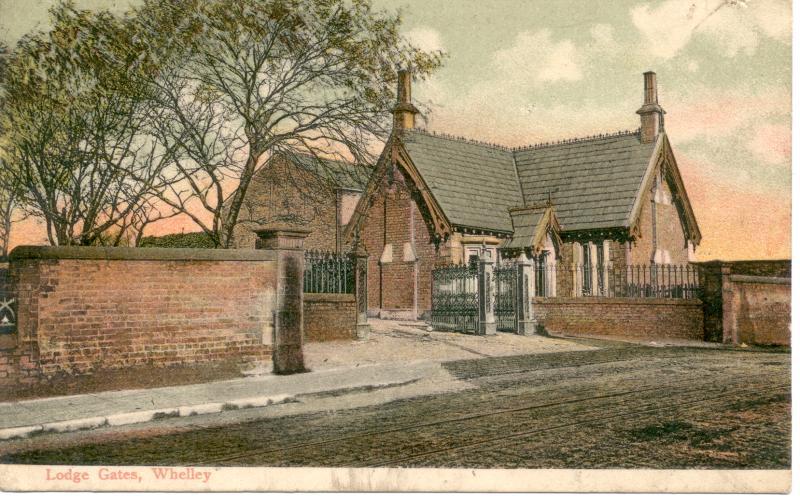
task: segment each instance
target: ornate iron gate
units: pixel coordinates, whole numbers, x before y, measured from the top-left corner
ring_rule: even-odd
[[[467,332],[477,332],[479,315],[478,282],[478,265],[455,265],[437,268],[432,271],[432,297],[431,326],[438,330],[449,330]]]
[[[517,282],[517,266],[513,264],[504,264],[496,267],[494,271],[495,294],[494,299],[494,313],[498,331],[513,332],[517,330],[515,305],[517,304],[516,294]]]

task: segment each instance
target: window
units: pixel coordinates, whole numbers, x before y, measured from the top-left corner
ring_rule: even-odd
[[[597,287],[599,295],[605,295],[606,278],[605,257],[605,244],[604,244],[597,247]]]
[[[544,252],[535,257],[535,296],[540,297],[546,297],[549,295],[548,288],[548,256],[547,252]]]
[[[467,263],[471,266],[477,265],[479,261],[480,257],[480,248],[465,247],[465,259]]]
[[[582,295],[587,296],[592,295],[592,268],[591,247],[590,243],[587,242],[582,244],[582,264],[581,269],[582,275]]]

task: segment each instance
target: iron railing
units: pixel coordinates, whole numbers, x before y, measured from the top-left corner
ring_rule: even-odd
[[[650,298],[689,299],[700,297],[700,288],[698,270],[694,265],[668,265],[664,264],[619,266],[605,265],[598,266],[584,265],[534,264],[535,280],[538,285],[533,294],[539,297],[587,297]],[[545,289],[540,289],[542,280],[545,285]]]
[[[454,265],[433,269],[432,274],[432,293],[431,326],[437,330],[449,330],[467,332],[477,332],[479,316],[478,275],[478,265]]]
[[[355,283],[354,261],[352,255],[325,251],[312,250],[305,252],[304,293],[325,293],[348,294],[354,293]]]
[[[9,281],[8,269],[3,261],[0,260],[0,274],[0,334],[10,334],[16,332],[16,300]]]

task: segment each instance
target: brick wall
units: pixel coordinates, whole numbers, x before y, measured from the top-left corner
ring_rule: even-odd
[[[0,361],[7,380],[17,377],[22,382],[62,374],[81,374],[138,365],[165,366],[195,364],[233,359],[244,362],[269,358],[271,352],[276,275],[275,251],[90,248],[23,248],[35,252],[12,259],[10,272],[19,298],[16,349],[0,352]]]
[[[414,306],[414,299],[416,283],[414,272],[415,261],[404,261],[404,245],[411,242],[411,222],[412,210],[415,206],[401,176],[398,175],[392,189],[385,194],[385,244],[391,245],[392,253],[391,262],[381,262],[382,311],[412,310]]]
[[[249,249],[255,247],[256,238],[253,229],[259,226],[277,223],[312,230],[304,242],[305,248],[332,251],[337,250],[337,197],[335,191],[329,183],[301,168],[290,165],[283,159],[270,162],[255,176],[247,192],[239,217],[240,222],[234,230],[234,248]]]
[[[423,315],[431,309],[431,272],[436,262],[437,249],[430,236],[425,220],[417,204],[412,197],[401,171],[396,171],[391,185],[375,195],[367,211],[363,229],[362,239],[368,255],[368,292],[370,315],[399,313]],[[380,262],[386,246],[391,244],[391,262]],[[406,261],[404,248],[409,243],[416,260]]]
[[[744,261],[711,261],[698,264],[704,304],[706,340],[719,342],[790,345],[791,260],[748,260]]]
[[[534,319],[548,331],[553,333],[579,336],[584,335],[631,337],[654,339],[671,338],[703,340],[703,318],[702,303],[698,300],[640,299],[592,298],[557,298],[534,298]]]
[[[730,277],[732,285],[732,302],[733,326],[731,342],[737,343],[790,346],[791,286],[787,279],[772,277],[757,277],[733,275]]]
[[[0,293],[8,293],[11,287],[10,284],[8,263],[4,262],[0,262]]]
[[[379,193],[371,198],[371,203],[368,208],[361,235],[361,240],[368,255],[368,309],[370,315],[377,315],[381,306],[381,270],[380,259],[384,245],[384,197]]]
[[[647,186],[642,200],[640,222],[641,236],[632,243],[630,264],[637,265],[651,264],[654,252],[653,239],[654,222],[658,241],[657,249],[665,250],[669,252],[671,259],[671,264],[687,264],[689,260],[689,253],[679,214],[675,204],[662,202],[653,203],[652,180]],[[673,195],[667,181],[661,182],[661,189],[669,199]],[[655,221],[653,217],[653,209],[655,205]]]
[[[309,342],[317,342],[337,340],[356,340],[356,303],[354,294],[321,294],[304,294],[304,300],[303,304],[305,340]]]

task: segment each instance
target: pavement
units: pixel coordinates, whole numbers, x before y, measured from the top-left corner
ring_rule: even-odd
[[[305,344],[304,351],[308,373],[285,376],[272,375],[270,364],[262,364],[244,373],[247,377],[201,384],[93,393],[0,403],[0,440],[19,439],[42,434],[59,433],[143,423],[166,418],[185,417],[302,402],[316,396],[334,396],[369,391],[383,391],[382,395],[373,397],[377,402],[469,388],[469,384],[453,378],[440,363],[453,360],[596,349],[559,338],[525,337],[507,334],[492,336],[475,336],[453,333],[428,331],[423,323],[376,320],[371,322],[372,332],[367,340]]]

